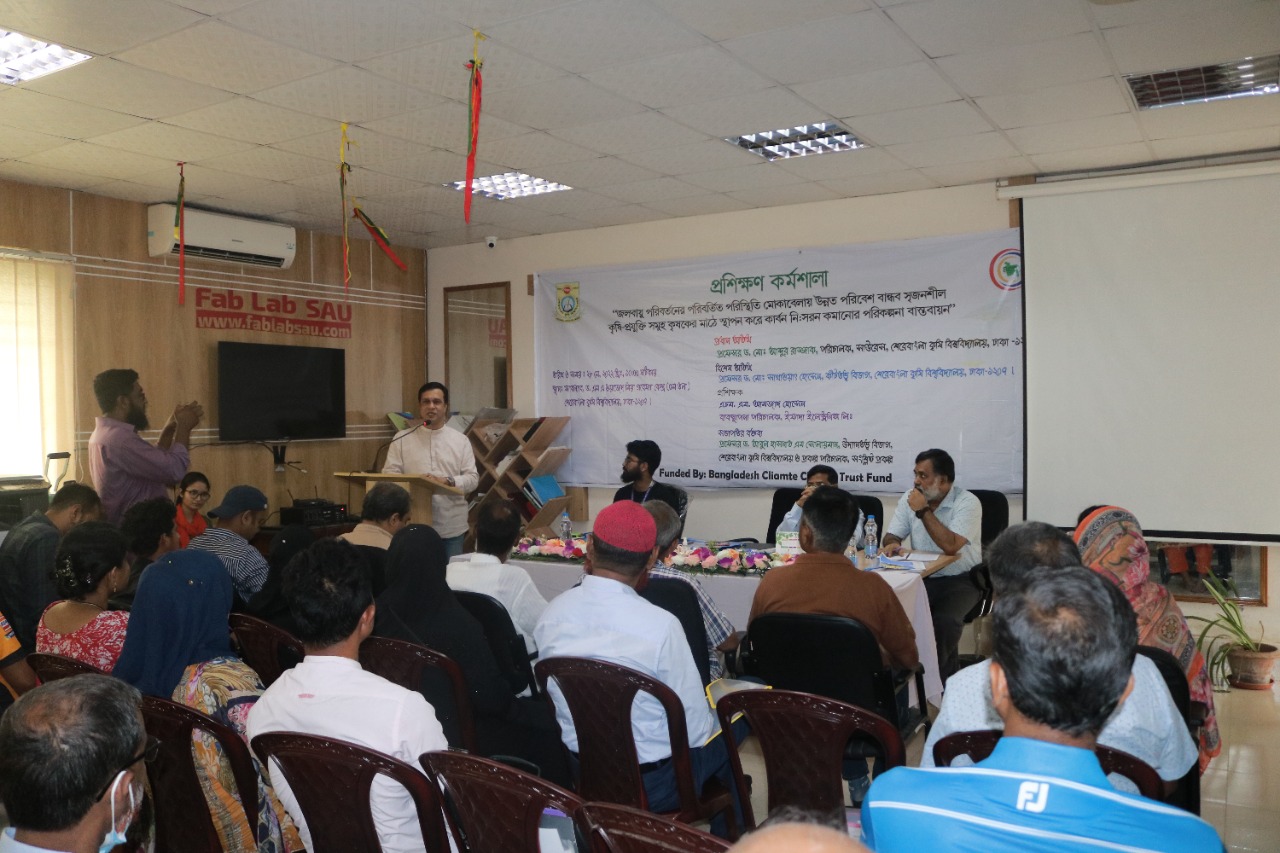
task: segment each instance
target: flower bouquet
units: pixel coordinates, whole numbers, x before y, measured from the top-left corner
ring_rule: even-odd
[[[714,542],[701,545],[679,545],[671,560],[671,564],[680,569],[711,574],[725,573],[740,574],[763,574],[771,568],[793,562],[793,557],[755,550],[735,548],[718,548]]]
[[[519,558],[541,558],[559,561],[575,561],[580,562],[584,560],[586,551],[586,540],[582,538],[574,538],[568,541],[557,538],[545,539],[530,537],[520,539],[513,553]]]

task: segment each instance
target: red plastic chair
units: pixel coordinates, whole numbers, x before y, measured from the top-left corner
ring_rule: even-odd
[[[448,656],[420,644],[371,635],[362,642],[359,651],[359,662],[364,669],[412,691],[423,693],[435,710],[450,746],[478,753],[474,718],[470,701],[470,694],[460,667]]]
[[[475,853],[522,853],[539,850],[538,829],[543,810],[551,808],[571,817],[582,802],[578,796],[552,783],[492,760],[459,752],[439,751],[422,754],[419,759],[427,774],[441,792],[464,842],[462,849]]]
[[[229,624],[239,646],[242,659],[257,672],[265,687],[269,687],[284,671],[291,668],[302,660],[305,654],[302,643],[290,633],[264,620],[242,613],[232,613],[229,617]]]
[[[802,692],[760,689],[739,691],[720,698],[717,708],[748,830],[756,824],[731,722],[739,712],[744,714],[752,732],[759,740],[767,774],[769,813],[784,805],[820,813],[843,814],[844,787],[841,772],[847,746],[853,737],[871,739],[884,759],[886,769],[905,765],[905,749],[896,727],[877,715],[847,703]]]
[[[405,762],[350,742],[297,733],[276,732],[260,734],[252,740],[252,747],[265,767],[273,761],[282,773],[302,813],[313,843],[310,853],[349,853],[353,851],[378,851],[381,847],[370,805],[370,791],[374,778],[379,775],[388,777],[405,788],[414,801],[427,853],[450,853],[447,831],[439,795],[423,773]]]
[[[592,802],[581,807],[575,816],[584,837],[588,839],[590,853],[718,853],[731,849],[730,843],[700,830],[638,809],[612,804]]]
[[[30,653],[25,659],[41,683],[81,674],[108,674],[85,662],[65,656],[51,653]]]

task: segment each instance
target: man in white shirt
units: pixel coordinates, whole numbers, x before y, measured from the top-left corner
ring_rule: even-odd
[[[383,473],[421,474],[434,481],[461,490],[463,495],[437,495],[432,498],[432,526],[443,539],[449,556],[462,554],[463,542],[468,527],[466,494],[474,490],[479,481],[474,454],[469,440],[460,432],[446,427],[449,417],[447,387],[438,382],[427,382],[418,391],[419,411],[423,422],[396,434],[389,446]]]
[[[270,686],[250,711],[246,733],[250,739],[265,732],[290,731],[346,740],[389,755],[416,766],[421,753],[449,748],[433,709],[421,695],[363,670],[357,659],[360,643],[373,632],[375,609],[368,574],[356,547],[334,540],[321,540],[294,558],[285,569],[284,592],[306,651],[305,659]],[[425,849],[414,804],[406,789],[381,775],[372,783],[371,808],[383,851],[405,853]],[[270,768],[272,783],[282,805],[294,820],[307,849],[314,849],[306,820],[285,778],[273,762]]]
[[[537,651],[533,637],[535,625],[548,605],[525,569],[506,563],[523,530],[523,521],[517,506],[509,500],[491,500],[480,507],[476,523],[476,552],[452,561],[447,566],[446,581],[451,589],[482,593],[493,597],[505,607],[516,629],[523,637],[530,654]]]
[[[793,506],[780,521],[779,526],[789,521],[798,529],[803,510],[804,504],[817,488],[825,485],[839,488],[839,475],[832,467],[819,463],[807,471],[805,487]],[[860,550],[863,546],[865,517],[860,507],[857,510],[857,519],[850,544]]]

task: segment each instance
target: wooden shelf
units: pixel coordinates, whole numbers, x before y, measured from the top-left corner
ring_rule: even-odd
[[[508,497],[520,507],[528,528],[550,528],[561,513],[569,508],[572,498],[568,496],[552,499],[539,508],[532,508],[522,488],[530,477],[552,474],[570,457],[571,448],[554,444],[570,420],[569,416],[540,418],[516,418],[494,441],[489,441],[479,432],[494,421],[473,422],[466,432],[476,458],[479,480],[475,494],[483,493],[483,498],[470,507],[469,518],[473,530],[480,508],[490,501]],[[469,532],[466,547],[474,548],[473,535]],[[511,460],[499,470],[509,456]]]

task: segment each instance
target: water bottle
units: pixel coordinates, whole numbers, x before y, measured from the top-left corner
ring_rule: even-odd
[[[777,527],[775,535],[775,551],[780,554],[799,554],[801,550],[799,544],[800,513],[789,513]]]
[[[566,510],[563,511],[559,521],[559,528],[560,538],[566,543],[571,542],[573,537],[571,520]]]
[[[877,557],[879,540],[878,535],[878,528],[874,515],[868,515],[866,521],[864,528],[865,548],[864,552],[867,559],[873,559]]]

